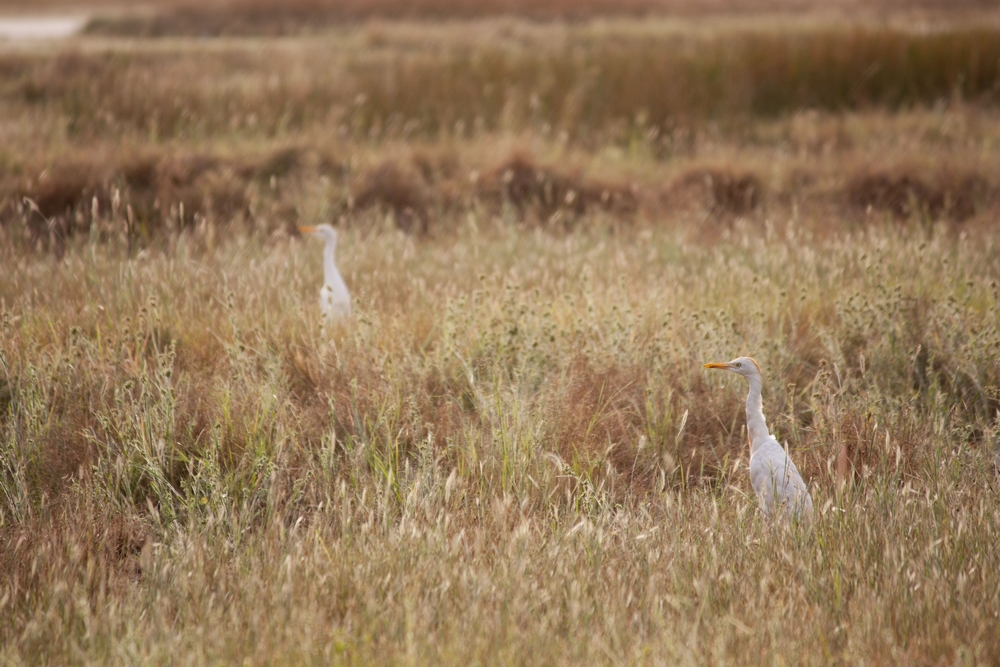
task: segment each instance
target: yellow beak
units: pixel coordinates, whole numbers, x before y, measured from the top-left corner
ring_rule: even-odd
[[[316,230],[315,226],[299,226],[298,229],[300,233],[314,233]]]
[[[729,367],[728,363],[709,363],[704,365],[704,368],[709,369],[707,368],[720,369],[728,369]]]

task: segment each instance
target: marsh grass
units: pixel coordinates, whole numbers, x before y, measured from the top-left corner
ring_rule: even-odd
[[[236,224],[248,233],[288,236],[300,220],[321,220],[362,229],[390,225],[416,235],[446,235],[468,224],[469,218],[500,216],[528,227],[569,230],[594,223],[625,227],[659,224],[694,226],[709,240],[742,219],[762,223],[769,217],[792,217],[815,233],[831,233],[867,225],[899,224],[925,230],[943,220],[955,231],[989,228],[1000,201],[996,154],[989,148],[1000,134],[1000,125],[982,108],[898,117],[894,126],[884,114],[847,116],[854,129],[827,126],[831,118],[807,113],[775,123],[770,130],[724,136],[699,132],[683,155],[657,158],[655,142],[646,141],[632,154],[607,144],[594,152],[572,148],[543,135],[489,135],[466,141],[369,143],[334,140],[308,133],[278,142],[248,142],[235,148],[227,144],[133,145],[85,144],[49,154],[25,155],[12,149],[6,172],[0,175],[0,222],[10,234],[23,236],[35,250],[61,253],[69,239],[80,236],[133,248],[153,246],[180,231],[200,230],[197,239],[211,246],[220,230]]]
[[[792,29],[682,30],[657,21],[534,24],[508,19],[440,25],[385,22],[294,39],[134,41],[87,37],[68,47],[6,48],[1,67],[0,236],[0,662],[133,664],[137,662],[398,664],[991,663],[1000,652],[997,485],[1000,456],[1000,258],[996,237],[995,34],[951,25],[939,32],[799,24]],[[753,354],[765,369],[765,415],[808,481],[818,511],[810,526],[769,526],[761,518],[748,481],[742,380],[701,369],[739,354]],[[293,231],[302,220],[332,222],[342,230],[337,261],[354,298],[355,316],[325,330],[319,319],[320,249]],[[672,92],[648,85],[675,76]]]
[[[88,33],[100,35],[157,37],[176,36],[255,36],[302,35],[340,25],[368,21],[403,20],[435,21],[511,17],[536,21],[585,21],[606,19],[664,17],[737,17],[742,20],[761,14],[796,17],[818,15],[829,20],[830,14],[849,13],[855,17],[917,14],[943,20],[962,12],[984,13],[994,9],[987,0],[882,0],[860,4],[852,0],[833,0],[821,3],[811,0],[603,0],[409,0],[291,0],[278,4],[264,0],[225,0],[207,3],[195,3],[190,0],[156,0],[143,12],[129,13],[120,11],[92,18],[86,29]],[[45,0],[50,3],[72,5],[75,0]],[[86,7],[90,11],[108,0],[100,0]]]
[[[60,251],[68,238],[83,233],[142,247],[161,233],[240,220],[257,233],[291,230],[302,217],[362,223],[380,212],[402,229],[418,233],[461,226],[469,211],[514,217],[530,225],[572,228],[603,215],[626,225],[682,210],[702,215],[707,240],[738,216],[794,215],[800,209],[819,226],[841,227],[843,219],[877,225],[887,219],[983,224],[998,202],[995,101],[999,39],[988,22],[974,28],[960,21],[930,32],[908,25],[818,23],[733,25],[654,21],[536,24],[511,19],[471,21],[456,26],[402,22],[334,29],[313,37],[270,41],[248,39],[154,42],[84,38],[65,48],[9,48],[0,55],[0,110],[7,147],[0,155],[0,222],[27,229],[36,247]],[[125,230],[92,226],[94,220],[126,220]]]
[[[3,641],[5,660],[122,662],[186,655],[200,661],[467,662],[709,662],[739,655],[756,662],[777,654],[796,663],[842,659],[983,662],[997,650],[996,473],[1000,334],[997,254],[992,235],[956,237],[939,229],[928,239],[884,227],[824,240],[789,226],[737,227],[711,247],[657,228],[553,234],[482,219],[479,229],[422,241],[391,231],[346,232],[341,245],[341,269],[356,295],[356,316],[324,337],[315,306],[319,251],[301,241],[235,236],[209,251],[192,230],[129,259],[109,245],[72,242],[61,262],[17,251],[17,236],[4,238],[2,375],[10,397],[2,419]],[[764,526],[747,482],[740,383],[703,373],[700,363],[740,353],[756,354],[766,373],[765,411],[810,483],[819,512],[808,530]],[[835,464],[845,443],[850,468],[839,491]]]
[[[345,29],[310,39],[307,52],[255,48],[253,41],[231,49],[204,44],[200,48],[164,51],[153,47],[122,49],[84,49],[56,54],[19,53],[3,55],[0,69],[9,73],[2,87],[3,98],[20,107],[63,115],[68,135],[80,138],[128,135],[158,140],[224,134],[238,129],[268,138],[319,125],[356,137],[435,137],[547,127],[577,140],[629,142],[649,131],[667,132],[678,124],[778,116],[803,109],[834,111],[925,107],[952,100],[997,104],[1000,41],[995,27],[954,26],[931,32],[892,27],[807,25],[789,29],[684,30],[666,25],[662,31],[642,30],[632,23],[545,29],[528,26],[506,29],[487,22],[470,24],[467,34],[475,39],[421,32],[419,25],[392,25],[380,42],[361,30]]]

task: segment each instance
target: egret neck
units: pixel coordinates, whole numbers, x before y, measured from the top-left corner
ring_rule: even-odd
[[[746,401],[747,428],[751,443],[751,454],[757,446],[767,440],[770,436],[762,408],[762,379],[759,374],[754,373],[745,375],[749,383],[749,391]]]
[[[330,286],[335,285],[340,279],[335,262],[335,254],[337,241],[335,237],[331,238],[327,237],[324,250],[324,284]]]

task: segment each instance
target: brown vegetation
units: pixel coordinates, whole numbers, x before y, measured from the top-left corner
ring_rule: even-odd
[[[88,27],[88,32],[101,35],[158,37],[183,35],[192,36],[282,35],[307,33],[339,24],[375,19],[390,20],[448,20],[506,16],[546,21],[567,20],[578,21],[598,18],[670,15],[692,16],[746,14],[765,12],[800,14],[819,11],[888,12],[923,10],[993,10],[989,0],[881,0],[875,5],[854,0],[838,0],[822,3],[811,0],[753,0],[741,2],[730,0],[508,0],[311,0],[288,0],[278,3],[268,0],[224,0],[220,2],[193,3],[189,0],[160,0],[158,10],[151,14],[114,15],[93,20]]]
[[[583,175],[580,170],[545,166],[522,151],[491,165],[469,165],[455,153],[438,156],[418,151],[405,160],[391,155],[352,176],[350,168],[330,164],[326,152],[285,146],[260,155],[237,156],[203,153],[151,152],[116,163],[103,158],[88,161],[73,158],[44,167],[31,166],[0,180],[0,190],[7,202],[0,224],[24,224],[30,238],[39,246],[58,249],[73,235],[92,232],[109,241],[127,237],[144,244],[158,233],[191,229],[201,221],[212,225],[244,219],[250,228],[270,232],[296,223],[301,214],[295,197],[319,174],[338,186],[328,208],[357,223],[369,209],[392,213],[394,223],[403,231],[420,233],[453,227],[453,220],[472,207],[485,205],[495,215],[508,205],[520,221],[557,222],[568,229],[602,211],[619,220],[655,219],[664,212],[699,211],[722,216],[753,216],[765,200],[765,186],[756,172],[716,167],[693,167],[666,180],[622,184]],[[794,178],[772,193],[775,206],[792,201],[821,208],[831,201],[843,205],[836,209],[870,220],[872,213],[885,212],[897,219],[946,220],[962,222],[996,208],[996,185],[980,172],[902,167],[859,170],[845,179],[833,179],[826,188],[801,188],[803,183],[816,183],[821,173],[799,167]],[[122,214],[126,224],[119,229],[92,223]]]
[[[21,167],[24,176],[12,174],[0,181],[0,196],[8,202],[0,217],[0,224],[16,219],[24,221],[31,238],[43,242],[53,235],[60,240],[91,229],[97,219],[125,215],[127,226],[121,230],[94,228],[100,233],[116,239],[125,234],[147,240],[164,229],[178,231],[192,228],[199,220],[232,221],[249,215],[250,190],[253,183],[268,184],[272,178],[285,177],[297,168],[301,153],[297,148],[283,148],[263,157],[249,156],[236,159],[203,153],[174,152],[160,153],[149,151],[134,157],[125,155],[120,161],[105,157],[57,162],[46,167],[32,166]]]
[[[718,169],[695,169],[678,178],[666,193],[667,203],[689,203],[687,193],[693,190],[709,211],[726,214],[744,215],[750,213],[759,207],[763,201],[764,187],[757,175],[748,172],[740,173]]]
[[[868,171],[852,176],[845,187],[846,200],[854,207],[868,212],[881,211],[887,212],[899,219],[906,219],[916,215],[932,219],[949,218],[959,221],[966,220],[989,204],[991,186],[982,175],[974,172],[960,173],[949,171],[936,173],[929,179],[925,179],[907,172]]]
[[[620,21],[543,24],[506,19],[455,24],[373,23],[318,38],[138,41],[83,37],[68,49],[47,44],[4,48],[0,56],[0,556],[0,663],[646,664],[715,663],[988,663],[1000,652],[997,460],[1000,443],[1000,253],[996,252],[1000,127],[993,28],[947,24],[936,32],[843,24],[747,22]],[[808,481],[817,509],[809,527],[766,525],[748,481],[742,379],[704,372],[701,364],[750,353],[762,363],[767,422]],[[319,316],[320,248],[293,231],[302,219],[339,225],[338,265],[353,296],[353,316],[325,325]],[[244,30],[298,31],[280,10]]]
[[[267,48],[257,51],[238,44],[220,54],[200,49],[164,54],[149,50],[0,55],[0,70],[10,71],[0,91],[11,110],[55,115],[74,139],[82,141],[105,138],[180,139],[238,131],[249,136],[272,138],[316,128],[357,139],[467,138],[474,133],[547,129],[590,148],[611,141],[628,147],[654,138],[668,154],[677,128],[702,128],[708,120],[726,125],[752,118],[770,118],[803,110],[905,109],[956,100],[996,105],[1000,73],[1000,37],[993,27],[958,27],[927,33],[896,29],[806,27],[788,31],[735,30],[666,34],[612,26],[606,33],[588,25],[570,29],[558,40],[545,41],[544,28],[509,32],[480,27],[464,39],[440,42],[411,26],[390,30],[384,46],[375,45],[360,53],[348,46],[331,49],[310,41],[297,56]]]
[[[158,646],[161,624],[141,620],[169,604],[174,622],[186,625],[222,587],[245,616],[263,603],[270,614],[237,623],[220,615],[220,653],[278,654],[236,642],[243,622],[270,628],[277,610],[302,615],[300,634],[338,614],[346,624],[386,617],[405,624],[406,605],[396,608],[392,589],[373,588],[368,565],[382,563],[377,582],[391,574],[416,590],[440,590],[444,576],[480,566],[506,604],[520,604],[521,595],[574,599],[577,579],[552,567],[568,558],[607,564],[596,581],[627,570],[649,606],[659,595],[701,595],[707,615],[732,614],[732,597],[692,577],[707,567],[733,572],[737,611],[749,631],[717,636],[757,645],[759,624],[773,624],[779,637],[822,632],[812,621],[773,619],[759,590],[766,563],[784,562],[782,553],[808,571],[781,587],[805,598],[794,603],[827,622],[846,613],[837,603],[832,567],[866,608],[887,608],[905,615],[924,651],[953,653],[955,640],[933,635],[942,625],[962,641],[992,652],[997,598],[987,576],[965,579],[966,611],[941,617],[945,597],[972,557],[935,560],[942,574],[915,574],[934,613],[908,605],[909,576],[896,571],[930,557],[925,548],[947,529],[963,552],[992,568],[990,490],[1000,368],[991,233],[916,237],[893,225],[822,241],[791,226],[767,239],[755,231],[714,245],[688,242],[669,228],[624,228],[610,236],[585,224],[568,234],[524,233],[518,226],[413,238],[346,228],[341,239],[341,268],[359,295],[356,317],[320,339],[315,304],[316,254],[295,240],[235,240],[210,252],[183,241],[127,261],[111,246],[69,243],[62,261],[18,255],[16,237],[4,236],[4,264],[15,268],[3,283],[3,651],[41,651],[55,661],[83,621],[111,644],[122,640],[113,610],[125,605],[133,629]],[[765,408],[773,432],[786,443],[814,492],[817,519],[810,531],[771,547],[774,528],[758,524],[746,477],[743,382],[706,376],[699,364],[753,348],[765,370]],[[481,613],[480,631],[531,646],[539,662],[558,658],[532,639],[531,604],[512,626],[489,603],[460,587],[441,602],[416,599],[451,635],[418,642],[422,654],[464,650],[484,657],[493,649],[469,645],[462,619]],[[375,639],[344,630],[356,652],[406,652],[405,633]],[[684,620],[637,610],[651,651]],[[637,603],[615,587],[579,593],[582,600],[621,611]],[[881,655],[890,649],[869,637],[843,655]],[[546,577],[496,573],[523,558]],[[296,594],[287,598],[257,577],[287,576]],[[557,610],[551,622],[606,631]],[[649,548],[669,550],[674,560],[650,565]],[[844,488],[837,491],[833,466],[842,450]],[[321,582],[342,581],[354,606]],[[86,603],[48,616],[48,604]],[[689,545],[723,531],[726,541]],[[832,593],[810,601],[811,586]]]
[[[551,221],[558,211],[570,214],[563,222],[568,223],[590,211],[603,210],[626,216],[636,213],[638,206],[638,196],[634,186],[613,186],[582,177],[577,173],[537,165],[531,157],[522,153],[516,153],[486,173],[482,179],[480,193],[488,199],[505,202],[513,206],[522,219],[529,213],[542,222]]]
[[[423,232],[427,230],[429,213],[429,198],[419,176],[413,172],[404,168],[397,160],[386,160],[367,172],[362,174],[353,190],[352,205],[360,209],[378,205],[385,206],[393,212],[396,226],[406,232],[416,231]]]

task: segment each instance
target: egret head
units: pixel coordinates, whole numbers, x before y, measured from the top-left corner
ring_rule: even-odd
[[[727,370],[738,374],[748,378],[755,376],[759,378],[762,376],[759,365],[752,357],[739,357],[729,362],[704,364],[704,368],[711,368]]]
[[[337,232],[330,224],[322,224],[314,226],[298,226],[300,233],[307,234],[314,234],[320,237],[328,244],[336,245],[337,239]]]

